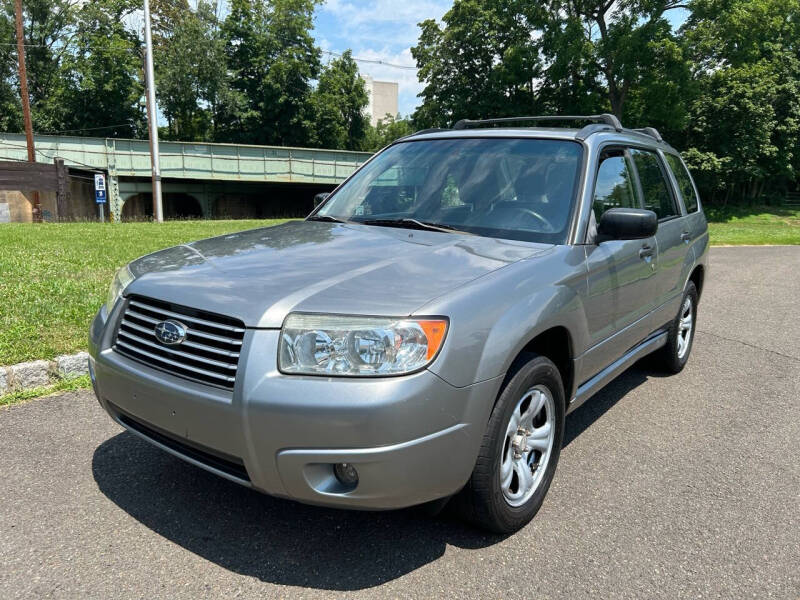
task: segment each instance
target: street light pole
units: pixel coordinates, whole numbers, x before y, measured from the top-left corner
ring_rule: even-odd
[[[153,198],[153,217],[156,222],[163,222],[163,213],[159,151],[157,123],[157,112],[152,47],[151,22],[149,0],[144,0],[145,42],[146,49],[145,74],[147,93],[148,115],[149,132],[151,152]]]

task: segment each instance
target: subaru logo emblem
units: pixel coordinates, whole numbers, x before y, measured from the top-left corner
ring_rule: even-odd
[[[185,325],[175,320],[167,320],[156,324],[154,332],[158,341],[165,345],[177,345],[181,343],[186,339],[187,329]]]

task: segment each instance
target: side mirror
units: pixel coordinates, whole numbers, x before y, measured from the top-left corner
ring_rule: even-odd
[[[313,205],[315,209],[319,206],[325,202],[330,195],[330,193],[319,193],[314,196]]]
[[[614,208],[606,211],[601,217],[597,229],[596,243],[612,240],[633,240],[651,237],[657,232],[658,220],[656,213],[650,210],[627,208]]]

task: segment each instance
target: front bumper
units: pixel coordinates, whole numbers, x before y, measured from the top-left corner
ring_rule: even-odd
[[[259,491],[307,503],[363,509],[388,509],[406,507],[457,493],[471,474],[501,377],[462,388],[453,387],[428,370],[402,377],[370,379],[288,376],[277,372],[278,330],[247,330],[236,383],[232,393],[172,376],[121,356],[111,348],[114,328],[105,326],[116,319],[100,310],[90,330],[90,355],[95,391],[102,406],[121,425],[180,458]],[[334,463],[352,463],[359,472],[359,483],[354,489],[344,488],[333,475]]]

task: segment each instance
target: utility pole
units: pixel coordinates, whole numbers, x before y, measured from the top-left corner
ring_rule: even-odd
[[[157,111],[153,62],[151,24],[149,0],[144,0],[145,42],[146,51],[145,64],[145,75],[147,91],[148,119],[151,154],[153,198],[153,217],[156,222],[163,222],[163,213],[158,136],[157,125]]]
[[[31,116],[25,59],[25,51],[23,21],[22,0],[15,0],[16,34],[17,41],[18,63],[21,97],[27,143],[28,161],[35,163],[36,159]],[[32,216],[34,222],[41,222],[41,212],[39,192],[35,190],[33,192],[33,201]]]

